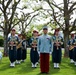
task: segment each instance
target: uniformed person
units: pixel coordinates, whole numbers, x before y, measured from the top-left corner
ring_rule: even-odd
[[[24,34],[22,34],[22,56],[21,61],[24,62],[26,60],[27,56],[27,46],[26,35]]]
[[[17,46],[17,56],[16,63],[19,64],[21,63],[21,59],[22,55],[21,57],[22,53],[22,35],[20,34],[18,34],[19,42]]]
[[[35,29],[33,32],[33,35],[31,39],[30,40],[30,44],[31,48],[30,53],[30,58],[32,65],[32,67],[37,67],[37,63],[39,59],[38,51],[37,50],[37,45],[38,37],[38,33]]]
[[[8,38],[8,42],[9,50],[9,55],[10,65],[11,67],[15,67],[16,55],[16,47],[19,40],[18,41],[18,36],[15,35],[16,30],[14,29],[11,30],[11,34]]]
[[[62,55],[61,46],[62,42],[61,41],[62,37],[60,36],[59,35],[59,29],[57,29],[59,28],[55,29],[55,32],[53,38],[52,36],[53,42],[53,49],[52,56],[52,60],[54,64],[54,68],[60,68],[59,65],[60,62],[61,64],[61,59]]]
[[[71,34],[71,38],[68,42],[68,47],[69,53],[70,63],[74,63],[73,57],[74,55],[73,56],[74,50],[74,45],[73,47],[74,41],[74,34]]]
[[[74,39],[74,52],[73,53],[74,57],[73,58],[75,66],[76,66],[76,36]]]
[[[38,42],[38,50],[40,53],[40,69],[41,73],[48,73],[49,71],[49,62],[50,60],[49,59],[51,51],[51,44],[52,46],[51,40],[51,36],[47,34],[48,32],[48,27],[47,26],[43,26],[43,33],[40,37],[39,35]]]

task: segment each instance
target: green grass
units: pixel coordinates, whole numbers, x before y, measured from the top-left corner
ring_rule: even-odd
[[[46,75],[46,74],[40,74],[40,66],[38,65],[38,67],[37,68],[31,68],[30,56],[29,53],[27,54],[27,58],[25,62],[20,64],[20,65],[16,65],[15,68],[12,68],[9,65],[10,62],[8,57],[3,57],[3,58],[0,64],[0,75]],[[53,68],[53,64],[51,60],[51,57],[50,57],[50,70],[48,75],[76,75],[76,67],[74,66],[74,64],[71,64],[69,63],[70,60],[69,60],[69,58],[62,58],[62,63],[60,64],[60,69],[55,69]],[[28,51],[29,52],[29,51]]]
[[[2,35],[1,37],[0,35],[0,39],[3,39]]]

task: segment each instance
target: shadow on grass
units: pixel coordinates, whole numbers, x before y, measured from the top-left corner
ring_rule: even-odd
[[[73,62],[71,65],[70,60],[69,58],[63,58],[62,60],[61,69],[65,70],[65,69],[69,71],[69,73],[72,69],[72,73],[74,73],[74,75],[76,74],[76,67]],[[73,71],[74,69],[74,72]]]
[[[50,61],[50,67],[49,74],[40,74],[40,63],[37,68],[32,68],[31,65],[29,54],[25,62],[20,64],[21,65],[16,65],[15,68],[10,68],[8,58],[4,58],[2,62],[0,64],[0,69],[1,73],[4,73],[5,71],[6,75],[8,74],[11,75],[9,74],[13,75],[11,74],[18,75],[64,75],[66,72],[68,75],[75,75],[76,73],[76,66],[75,68],[74,64],[70,64],[69,60],[70,61],[68,58],[63,58],[61,64],[60,65],[60,69],[55,69],[53,68],[53,64],[51,60]],[[74,74],[72,74],[72,73],[73,73]]]
[[[54,69],[54,67],[52,61],[50,63],[50,74],[55,74],[59,72],[61,70],[59,69]]]
[[[75,67],[74,63],[68,63],[68,67],[69,65],[71,69],[74,70],[75,75],[76,73],[76,65]]]
[[[10,69],[9,62],[8,64],[6,63],[1,62],[0,64],[2,64],[0,67],[0,71],[7,71],[5,70]]]
[[[28,56],[29,60],[27,58],[26,61],[20,64],[20,68],[21,69],[17,70],[17,74],[27,74],[28,75],[28,73],[29,73],[36,69],[37,68],[32,68],[31,65],[30,58]]]
[[[39,73],[36,75],[51,75],[59,72],[60,69],[54,69],[52,61],[50,61],[50,65],[49,72],[48,74],[42,73],[44,74]]]

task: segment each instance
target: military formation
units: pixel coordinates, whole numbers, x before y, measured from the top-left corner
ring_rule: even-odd
[[[59,28],[57,29],[55,29],[54,34],[52,36],[48,35],[48,28],[47,26],[43,26],[43,34],[41,35],[39,35],[38,31],[34,30],[32,34],[32,36],[29,41],[30,45],[29,43],[31,49],[30,50],[30,56],[31,66],[32,68],[36,68],[39,63],[40,63],[40,69],[41,73],[47,73],[45,74],[49,73],[49,68],[50,62],[49,64],[50,60],[50,54],[52,55],[52,59],[53,65],[55,69],[60,69],[60,65],[62,58],[62,48],[63,40],[62,42],[63,38],[59,35]],[[26,60],[27,56],[27,45],[26,36],[21,34],[16,35],[16,31],[17,30],[13,29],[11,30],[11,34],[8,38],[8,45],[9,53],[10,67],[15,67],[16,64],[21,64],[21,62],[24,62]],[[74,34],[71,34],[71,37],[67,44],[67,45],[69,52],[70,63],[74,63],[76,67],[76,38]]]
[[[18,34],[18,36],[16,35],[16,31],[17,30],[13,29],[11,30],[11,34],[8,38],[8,45],[9,53],[10,67],[15,67],[15,64],[20,64],[20,63],[25,61],[27,52],[26,48],[27,50],[26,45],[27,42],[26,41],[26,36],[24,35]]]

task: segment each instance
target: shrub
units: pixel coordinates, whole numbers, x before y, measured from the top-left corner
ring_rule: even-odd
[[[0,39],[0,46],[3,47],[4,41],[3,39]]]

